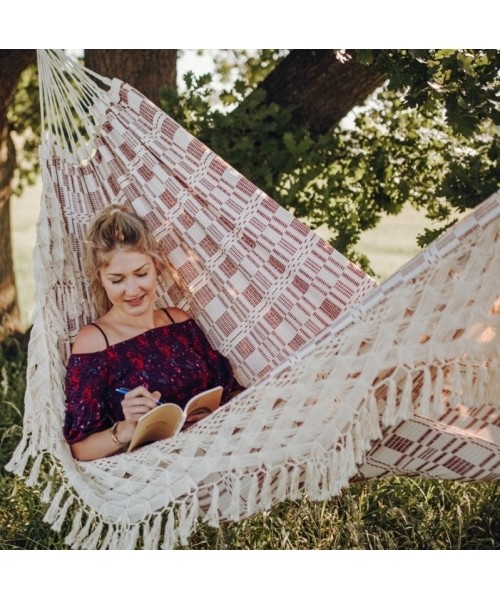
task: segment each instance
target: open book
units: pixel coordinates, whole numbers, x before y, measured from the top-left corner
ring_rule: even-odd
[[[220,406],[223,390],[222,385],[199,393],[191,398],[183,409],[172,403],[161,404],[140,418],[127,451],[127,453],[146,443],[156,441],[170,437],[179,432],[183,426],[192,424],[211,413]]]

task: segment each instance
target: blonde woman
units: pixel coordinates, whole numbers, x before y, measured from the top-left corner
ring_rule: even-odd
[[[193,395],[217,385],[224,387],[223,401],[227,401],[231,392],[239,388],[228,360],[212,348],[201,329],[187,313],[177,308],[154,309],[158,277],[165,265],[155,241],[142,219],[126,208],[110,206],[99,213],[89,229],[85,247],[85,265],[97,311],[101,316],[94,322],[83,327],[77,335],[67,367],[66,388],[67,395],[64,434],[76,460],[91,460],[111,455],[124,448],[130,441],[139,418],[161,402],[174,402],[183,407]]]

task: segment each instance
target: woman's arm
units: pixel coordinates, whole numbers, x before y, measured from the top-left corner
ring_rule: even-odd
[[[129,432],[130,425],[124,421],[120,421],[111,428],[90,435],[84,439],[74,443],[70,446],[73,457],[77,460],[82,461],[86,461],[93,460],[110,456],[123,449],[128,445],[135,427]]]
[[[112,427],[92,434],[81,440],[71,444],[71,451],[75,459],[85,461],[106,457],[112,455],[126,447],[131,440],[139,419],[157,405],[160,396],[160,392],[149,392],[145,387],[141,386],[128,392],[125,396],[122,405],[125,420],[116,422]]]
[[[73,352],[68,363],[66,378],[66,409],[64,429],[64,435],[70,446],[73,456],[80,461],[92,460],[112,455],[122,449],[130,442],[138,420],[144,414],[156,406],[156,402],[160,395],[158,392],[151,392],[141,386],[134,389],[127,393],[122,402],[124,419],[109,427],[113,421],[110,416],[106,398],[108,394],[107,379],[107,366],[102,352],[107,346],[101,332],[96,327],[89,325],[82,328],[75,341]]]

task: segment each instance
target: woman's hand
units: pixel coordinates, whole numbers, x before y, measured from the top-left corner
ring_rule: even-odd
[[[126,393],[122,402],[122,408],[125,420],[126,421],[131,421],[136,423],[141,417],[152,409],[156,407],[161,396],[160,392],[151,392],[142,386],[139,386]]]

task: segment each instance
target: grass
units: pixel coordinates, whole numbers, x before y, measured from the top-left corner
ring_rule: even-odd
[[[463,483],[394,477],[353,484],[338,497],[324,502],[313,502],[306,499],[285,502],[268,511],[236,524],[225,524],[216,530],[201,523],[190,538],[189,549],[414,549],[500,549],[500,490],[497,483]],[[42,520],[47,507],[41,502],[39,490],[30,488],[2,468],[0,472],[0,550],[30,549],[64,549],[65,531],[55,532]],[[21,431],[26,362],[26,335],[8,339],[0,348],[0,468],[6,464],[19,440]],[[398,217],[385,220],[376,232],[368,232],[363,237],[359,248],[373,259],[374,270],[383,279],[417,252],[415,237],[425,227],[425,220],[413,211],[407,209]],[[33,305],[31,256],[39,192],[32,190],[29,199],[14,200],[14,238],[16,267],[23,313],[28,320]]]

